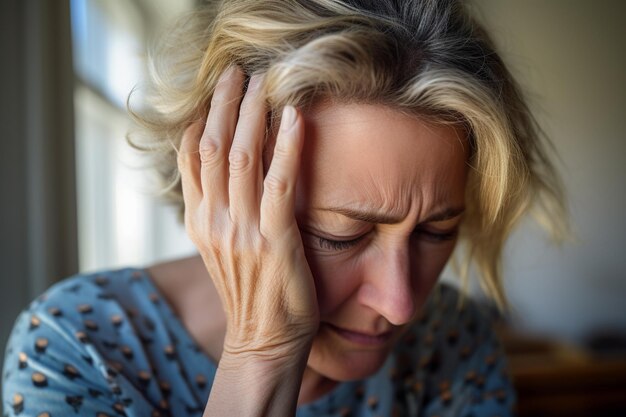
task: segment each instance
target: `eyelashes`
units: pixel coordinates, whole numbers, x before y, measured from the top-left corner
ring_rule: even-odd
[[[323,249],[335,250],[336,251],[345,250],[355,246],[362,240],[365,235],[364,235],[357,238],[343,241],[339,240],[332,240],[321,237],[318,237],[318,242],[319,246]]]
[[[319,248],[335,251],[340,251],[349,249],[357,245],[361,241],[363,240],[366,235],[363,235],[356,238],[348,240],[332,240],[317,236]],[[458,234],[458,230],[454,230],[447,232],[434,232],[426,230],[419,230],[419,229],[414,232],[415,237],[420,237],[427,242],[434,243],[443,243],[454,240]]]
[[[457,229],[447,232],[433,232],[425,230],[418,231],[416,232],[433,242],[443,242],[452,240],[456,238],[458,234],[458,230]]]

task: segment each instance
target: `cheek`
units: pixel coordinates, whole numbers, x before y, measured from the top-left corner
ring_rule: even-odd
[[[305,248],[305,253],[315,281],[319,308],[322,316],[327,315],[341,306],[357,289],[361,280],[361,274],[358,262],[348,259],[340,259],[340,256],[324,256],[312,250]]]

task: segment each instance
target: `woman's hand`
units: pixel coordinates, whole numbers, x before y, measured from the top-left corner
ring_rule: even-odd
[[[263,178],[262,148],[264,142],[267,110],[260,92],[261,76],[253,76],[240,106],[244,75],[237,67],[231,67],[222,76],[215,90],[206,122],[193,123],[184,133],[178,155],[178,165],[181,175],[185,209],[186,230],[199,252],[220,296],[227,319],[227,330],[222,357],[249,357],[273,360],[294,354],[294,350],[308,350],[319,325],[319,314],[313,278],[305,257],[300,234],[294,215],[295,188],[304,136],[303,121],[294,108],[289,106],[285,108],[268,174]]]

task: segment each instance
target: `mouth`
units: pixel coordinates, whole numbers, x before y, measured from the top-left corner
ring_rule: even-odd
[[[389,331],[377,334],[370,334],[344,329],[329,323],[325,323],[328,328],[345,340],[362,346],[379,347],[388,343],[392,336],[392,331]]]

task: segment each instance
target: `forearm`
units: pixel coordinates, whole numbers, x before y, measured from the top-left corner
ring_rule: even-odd
[[[295,415],[296,407],[304,370],[307,362],[310,346],[307,350],[298,349],[297,353],[291,352],[288,356],[278,357],[274,359],[260,358],[255,356],[247,357],[243,355],[222,358],[220,362],[203,417],[234,416],[250,417],[263,416],[273,416],[286,417]]]

